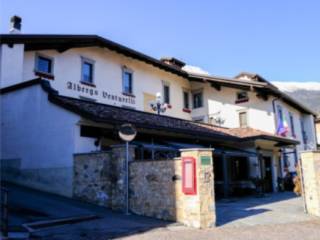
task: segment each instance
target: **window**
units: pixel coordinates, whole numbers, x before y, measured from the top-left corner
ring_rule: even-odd
[[[294,119],[292,113],[289,113],[290,122],[291,132],[292,137],[296,138],[295,130],[294,123]]]
[[[231,157],[229,158],[230,164],[231,176],[231,180],[234,181],[248,180],[249,176],[249,169],[248,158],[244,157]]]
[[[123,93],[128,94],[133,94],[133,72],[131,70],[124,68],[123,69],[122,75],[123,81]]]
[[[84,58],[82,58],[82,74],[81,81],[85,83],[93,84],[93,80],[94,66],[94,61]]]
[[[170,89],[169,85],[165,84],[163,86],[163,95],[164,103],[170,104]]]
[[[189,109],[190,108],[189,103],[189,93],[187,91],[183,91],[183,105],[184,109]]]
[[[237,92],[236,99],[236,103],[238,103],[245,102],[249,100],[248,93],[245,91],[240,91],[242,92]]]
[[[45,73],[48,74],[52,74],[53,72],[53,60],[50,58],[38,55],[36,57],[36,68],[35,68],[37,72]]]
[[[302,118],[300,118],[300,120],[301,132],[304,145],[306,145],[308,140],[308,139],[305,129],[304,122]],[[306,146],[304,146],[305,148],[306,151]]]
[[[283,122],[284,119],[283,118],[282,110],[281,106],[278,105],[277,109],[278,107],[278,115],[280,122]]]
[[[198,108],[203,107],[203,93],[201,92],[195,92],[197,93],[193,93],[193,108]]]
[[[239,124],[241,128],[247,127],[248,126],[247,123],[247,112],[240,112],[239,115]]]

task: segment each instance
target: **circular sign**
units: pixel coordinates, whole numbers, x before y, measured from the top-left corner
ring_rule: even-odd
[[[119,132],[119,137],[123,140],[127,142],[128,142],[132,141],[135,137],[137,133],[136,129],[130,124],[124,124],[122,125],[121,125],[118,134]]]

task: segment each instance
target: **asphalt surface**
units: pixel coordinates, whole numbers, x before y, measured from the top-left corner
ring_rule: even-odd
[[[228,227],[234,227],[249,226],[273,224],[293,223],[316,220],[316,218],[305,213],[302,197],[297,197],[293,192],[279,192],[281,193],[267,194],[263,197],[247,197],[235,199],[235,198],[226,200],[218,201],[216,205],[217,226]]]
[[[133,215],[126,215],[100,207],[51,194],[41,192],[10,184],[9,189],[9,224],[11,229],[18,229],[21,224],[70,217],[90,215],[97,215],[97,219],[70,224],[59,225],[38,229],[32,233],[30,239],[61,240],[100,240],[117,238],[122,239],[195,239],[227,240],[232,239],[242,240],[277,239],[301,240],[320,239],[320,219],[303,213],[302,199],[295,196],[291,193],[283,193],[268,195],[263,198],[252,197],[219,201],[216,205],[217,213],[217,223],[218,227],[204,230],[199,230],[186,227],[179,224]]]
[[[97,215],[97,219],[71,224],[58,225],[53,227],[41,228],[31,234],[31,239],[80,239],[95,239],[102,235],[106,239],[122,236],[126,236],[137,232],[141,232],[172,225],[175,223],[158,220],[151,218],[134,215],[126,215],[122,213],[109,210],[105,208],[81,202],[71,199],[18,186],[12,184],[6,185],[9,190],[9,230],[14,231],[23,231],[21,224],[58,219],[90,215]]]
[[[139,234],[135,234],[119,239],[132,240],[153,240],[157,239],[168,240],[174,239],[185,240],[257,240],[320,240],[320,220],[314,220],[305,222],[281,224],[258,225],[247,227],[221,227],[210,229],[202,230],[183,228],[164,228],[153,230]],[[106,238],[99,238],[95,240],[101,240]]]

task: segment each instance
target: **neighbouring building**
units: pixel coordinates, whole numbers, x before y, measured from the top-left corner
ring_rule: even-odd
[[[263,179],[265,192],[278,191],[278,179],[283,177],[288,172],[294,173],[300,150],[314,149],[316,145],[314,119],[315,113],[288,96],[257,74],[242,73],[234,78],[228,78],[197,74],[186,70],[184,62],[174,58],[156,59],[96,35],[64,35],[20,34],[17,26],[11,34],[1,34],[0,40],[1,118],[1,154],[2,174],[8,180],[47,191],[71,197],[75,195],[75,178],[89,167],[86,163],[80,170],[75,163],[81,154],[112,152],[108,158],[113,158],[119,154],[113,150],[123,143],[119,138],[117,132],[121,123],[131,123],[137,128],[138,134],[132,145],[134,160],[151,160],[172,159],[179,156],[179,149],[190,148],[213,148],[215,187],[217,196],[226,196],[234,194],[242,194],[253,190],[255,179]],[[160,115],[155,114],[149,104],[155,101],[157,92],[161,92],[163,101],[167,107],[165,112]],[[84,191],[94,191],[95,186],[91,184]]]

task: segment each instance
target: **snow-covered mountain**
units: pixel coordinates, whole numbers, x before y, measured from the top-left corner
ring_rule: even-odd
[[[278,88],[288,94],[308,107],[312,110],[319,113],[320,115],[320,82],[272,82],[272,84],[276,85]]]
[[[271,82],[275,85],[281,90],[287,92],[292,92],[300,90],[316,91],[320,91],[320,82]]]
[[[186,65],[181,69],[191,74],[210,75],[208,74],[210,73],[205,70],[197,66],[187,65]]]

